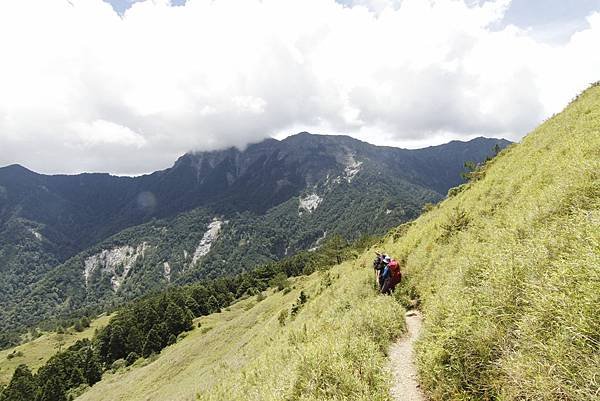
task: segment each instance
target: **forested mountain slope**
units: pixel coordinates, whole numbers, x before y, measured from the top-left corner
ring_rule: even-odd
[[[47,251],[59,260],[63,260],[77,252],[127,227],[139,224],[154,218],[170,217],[198,207],[205,207],[217,214],[248,211],[260,214],[325,182],[327,177],[349,182],[363,170],[374,169],[387,171],[410,184],[421,186],[443,196],[447,189],[460,183],[460,173],[466,160],[478,162],[489,156],[494,145],[506,146],[508,142],[503,140],[479,138],[468,142],[455,142],[425,149],[409,150],[374,146],[345,136],[322,136],[302,133],[280,141],[271,139],[249,146],[244,152],[234,148],[222,151],[191,153],[182,156],[171,168],[140,177],[118,177],[105,174],[56,175],[50,176],[35,173],[17,165],[0,168],[0,227],[4,230],[11,225],[20,225],[27,229],[32,239],[43,237]]]
[[[461,182],[460,173],[466,160],[480,161],[492,155],[494,146],[506,147],[508,141],[481,138],[417,150],[378,147],[344,136],[321,136],[302,133],[280,141],[268,140],[244,149],[188,154],[179,159],[172,168],[142,177],[115,177],[104,174],[84,174],[76,176],[44,176],[14,165],[0,171],[0,329],[16,329],[51,317],[64,316],[88,308],[104,308],[164,287],[169,284],[190,282],[199,278],[231,274],[317,246],[329,237],[340,234],[349,239],[384,232],[391,227],[416,217],[424,204],[438,201],[451,186]],[[0,342],[15,341],[12,336]]]

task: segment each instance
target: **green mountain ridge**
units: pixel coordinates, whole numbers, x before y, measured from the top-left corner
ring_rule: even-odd
[[[104,174],[86,174],[75,176],[42,176],[18,166],[0,169],[0,186],[4,188],[0,208],[0,305],[0,328],[19,329],[46,319],[109,308],[172,284],[188,283],[201,278],[229,275],[315,247],[326,238],[339,234],[352,241],[364,235],[380,234],[397,224],[416,218],[424,204],[438,201],[449,187],[459,182],[465,160],[481,160],[490,155],[495,145],[506,146],[507,141],[481,138],[418,150],[378,147],[343,136],[320,136],[303,133],[282,141],[268,140],[242,151],[231,149],[225,151],[188,154],[179,159],[171,169],[140,177],[115,177]],[[198,251],[209,226],[216,218],[221,230],[205,245],[206,251]],[[2,342],[15,341],[14,335]]]

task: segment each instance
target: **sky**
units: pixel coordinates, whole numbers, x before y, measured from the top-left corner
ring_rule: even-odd
[[[0,166],[17,163],[43,173],[107,172],[122,175],[137,175],[168,167],[184,152],[239,147],[271,137],[280,139],[301,131],[323,134],[345,134],[374,144],[415,148],[481,136],[502,137],[516,141],[553,114],[561,111],[574,97],[600,76],[600,0],[176,0],[5,0],[0,2]]]

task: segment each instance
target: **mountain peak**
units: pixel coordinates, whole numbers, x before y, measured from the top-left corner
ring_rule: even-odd
[[[4,167],[0,167],[0,174],[7,176],[33,176],[40,175],[29,169],[19,164],[12,164]]]

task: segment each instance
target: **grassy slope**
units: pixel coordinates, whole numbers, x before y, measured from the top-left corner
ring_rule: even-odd
[[[86,338],[91,339],[96,329],[105,326],[111,317],[104,315],[92,321],[90,327],[81,332],[77,332],[71,329],[63,335],[52,332],[45,333],[36,339],[18,346],[8,349],[0,351],[0,384],[8,384],[16,367],[21,364],[27,364],[31,369],[36,370],[41,366],[58,350],[59,342],[63,343],[62,348],[64,349],[72,345],[78,340]],[[7,355],[17,351],[23,352],[23,356],[8,359]]]
[[[406,257],[410,287],[421,295],[426,318],[425,334],[417,347],[422,383],[434,399],[569,400],[597,400],[600,389],[600,173],[600,85],[587,91],[564,111],[546,122],[524,139],[522,143],[504,152],[485,169],[483,178],[422,216],[403,233],[399,230],[394,240],[390,235],[386,246],[393,254]]]
[[[371,269],[359,267],[368,265],[365,258],[333,268],[329,273],[323,272],[294,280],[294,290],[287,294],[271,293],[259,303],[253,298],[242,301],[221,313],[199,318],[203,328],[193,330],[187,337],[163,351],[158,359],[148,365],[113,374],[105,374],[104,379],[85,393],[77,400],[194,400],[197,396],[202,400],[328,400],[340,399],[363,400],[388,400],[388,373],[384,370],[385,358],[384,353],[390,341],[404,330],[403,310],[392,298],[377,296],[372,287]],[[282,310],[289,310],[299,296],[300,289],[304,291],[310,298],[294,319],[288,316],[285,326],[280,325],[278,318]]]

